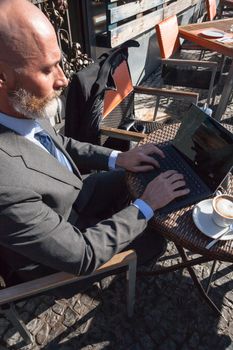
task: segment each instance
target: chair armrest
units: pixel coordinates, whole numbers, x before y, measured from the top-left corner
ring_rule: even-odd
[[[0,290],[0,305],[1,305],[25,298],[52,289],[75,282],[81,280],[86,279],[92,276],[98,275],[104,272],[106,272],[125,266],[129,265],[130,261],[136,260],[136,254],[133,250],[130,250],[114,255],[111,259],[89,275],[77,276],[64,272],[60,272],[56,273],[40,278],[27,282],[21,283],[17,285]]]
[[[136,93],[143,94],[160,96],[169,97],[180,99],[185,99],[189,100],[195,104],[197,104],[199,98],[199,94],[197,93],[185,91],[179,91],[174,89],[154,88],[146,87],[142,86],[138,85],[140,86],[134,86],[134,92]]]
[[[183,50],[194,50],[209,51],[209,49],[203,47],[197,44],[195,44],[191,42],[186,42],[182,43],[182,44],[180,49]]]
[[[138,142],[145,138],[146,136],[146,134],[137,132],[122,130],[122,129],[113,128],[104,126],[100,126],[100,130],[101,134],[107,136],[112,137],[123,140],[134,141]]]
[[[162,63],[165,64],[169,65],[182,66],[194,66],[201,67],[212,68],[212,70],[217,70],[217,66],[218,66],[217,62],[202,61],[194,60],[173,59],[162,59]]]

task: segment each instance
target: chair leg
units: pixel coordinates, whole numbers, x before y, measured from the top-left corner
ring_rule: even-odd
[[[220,9],[218,17],[220,20],[222,17],[222,16],[224,9],[224,5],[222,5],[221,4]]]
[[[6,317],[13,325],[18,331],[23,339],[24,339],[25,343],[28,345],[33,343],[33,339],[31,334],[30,333],[27,329],[24,323],[20,318],[20,317],[17,312],[13,303],[12,302],[8,308],[1,308],[1,310],[0,312],[4,314]]]
[[[200,50],[199,59],[199,60],[203,60],[205,55],[205,50]]]
[[[213,69],[210,82],[209,87],[208,95],[207,100],[207,108],[210,105],[212,93],[213,93],[214,83],[215,76],[216,74],[217,68]]]
[[[216,88],[213,90],[212,96],[212,100],[210,106],[212,109],[214,107],[216,96],[217,93]]]
[[[220,78],[221,79],[223,72],[226,61],[227,56],[223,55],[221,55],[221,59],[219,64]]]
[[[157,114],[159,106],[160,100],[160,96],[157,96],[156,101],[154,112],[153,121],[155,121]]]
[[[127,311],[128,317],[133,317],[135,299],[135,295],[136,277],[137,260],[136,258],[129,262],[126,278],[127,278]]]

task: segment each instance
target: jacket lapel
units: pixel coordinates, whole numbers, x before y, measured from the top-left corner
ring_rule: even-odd
[[[17,134],[4,126],[0,126],[0,148],[5,152],[12,157],[21,157],[27,167],[41,173],[45,174],[58,180],[72,185],[80,189],[82,186],[82,181],[79,173],[77,169],[72,160],[71,161],[72,166],[74,166],[74,174],[70,171],[51,155],[35,144],[22,136]],[[63,153],[67,155],[67,151]]]
[[[41,127],[50,135],[54,142],[56,146],[67,158],[71,164],[74,172],[80,179],[82,179],[81,175],[76,165],[71,157],[64,147],[62,146],[58,140],[56,133],[54,129],[48,121],[49,120],[41,120],[40,123]]]

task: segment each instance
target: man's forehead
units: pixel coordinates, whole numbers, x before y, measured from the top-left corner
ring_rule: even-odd
[[[28,13],[26,14],[23,10],[17,13],[18,8],[16,5],[15,12],[13,11],[14,7],[7,6],[8,11],[4,12],[1,11],[2,6],[0,0],[0,59],[8,62],[14,64],[26,62],[35,58],[35,56],[48,50],[56,52],[57,48],[57,41],[55,31],[51,24],[41,11],[38,8],[31,4],[28,6],[32,16]],[[29,3],[23,0],[22,5],[27,7]],[[18,4],[18,1],[13,0],[11,4]]]
[[[0,53],[0,59],[13,66],[17,68],[28,66],[40,64],[51,65],[61,60],[61,52],[57,42],[56,36],[54,35],[46,37],[39,37],[38,35],[30,38],[26,35],[21,42],[18,38],[16,45],[9,47],[5,47],[4,53]]]

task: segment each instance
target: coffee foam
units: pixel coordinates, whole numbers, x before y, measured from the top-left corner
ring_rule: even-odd
[[[215,207],[217,212],[221,215],[228,218],[232,218],[233,220],[233,201],[231,199],[225,198],[219,198],[216,200]]]

